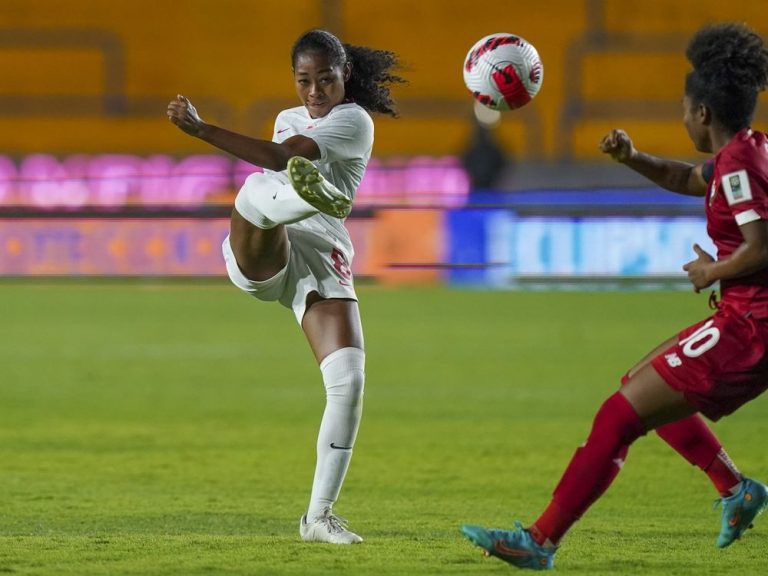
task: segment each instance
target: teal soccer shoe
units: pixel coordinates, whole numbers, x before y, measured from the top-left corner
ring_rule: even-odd
[[[461,531],[470,541],[484,550],[485,555],[496,557],[519,568],[537,570],[548,570],[553,568],[555,550],[548,549],[536,543],[527,530],[523,528],[520,522],[515,522],[515,530],[489,529],[474,525],[465,525],[461,527]]]
[[[768,487],[761,483],[744,477],[740,491],[732,496],[716,500],[715,507],[722,503],[722,512],[721,529],[716,542],[717,548],[725,548],[741,537],[745,530],[751,527],[753,520],[768,507]]]

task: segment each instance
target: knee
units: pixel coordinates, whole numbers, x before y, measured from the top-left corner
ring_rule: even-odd
[[[336,401],[351,406],[356,406],[361,405],[363,400],[365,375],[362,370],[354,370],[331,382],[325,381],[327,398],[332,398]]]
[[[338,402],[353,406],[361,404],[363,399],[365,380],[365,353],[360,348],[346,347],[332,353],[323,360],[320,366],[328,400],[332,399]]]
[[[271,190],[277,183],[272,176],[261,173],[255,173],[248,176],[235,199],[235,208],[237,213],[246,221],[252,225],[261,229],[272,229],[278,224],[270,218],[266,212],[271,198]]]
[[[647,432],[646,427],[629,402],[621,393],[617,392],[607,399],[600,408],[595,417],[590,437],[599,436],[605,441],[609,438],[614,438],[620,445],[628,445]]]

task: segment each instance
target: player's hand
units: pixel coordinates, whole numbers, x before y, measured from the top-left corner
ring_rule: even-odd
[[[697,255],[697,258],[687,263],[683,266],[683,270],[687,272],[689,281],[693,284],[695,293],[697,293],[713,284],[715,280],[710,278],[709,271],[715,260],[711,255],[701,248],[698,244],[694,244],[693,248]]]
[[[205,124],[198,114],[196,109],[190,101],[184,96],[179,94],[176,98],[169,103],[167,109],[168,119],[186,133],[196,137]]]
[[[631,139],[624,130],[618,129],[613,129],[600,140],[599,148],[602,152],[610,155],[615,160],[622,163],[632,158],[637,152]]]

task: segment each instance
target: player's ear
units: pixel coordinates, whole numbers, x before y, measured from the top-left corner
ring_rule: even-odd
[[[703,125],[707,126],[711,124],[712,120],[712,113],[711,108],[703,103],[699,103],[697,107],[697,112],[701,120]]]
[[[343,75],[344,82],[347,82],[351,76],[352,68],[352,67],[351,63],[347,62],[344,66]]]

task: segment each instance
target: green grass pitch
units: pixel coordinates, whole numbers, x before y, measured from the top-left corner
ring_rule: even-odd
[[[463,522],[506,527],[515,519],[531,522],[545,504],[570,455],[587,434],[595,409],[617,386],[621,374],[663,338],[707,314],[706,296],[685,292],[483,292],[437,288],[387,289],[371,286],[359,287],[368,351],[366,409],[350,473],[336,509],[366,540],[361,546],[337,547],[300,543],[296,524],[306,505],[313,471],[315,437],[325,395],[312,356],[290,312],[277,305],[259,303],[223,283],[84,282],[0,282],[2,317],[0,352],[0,574],[59,575],[446,575],[510,574],[513,568],[482,556],[457,531]],[[716,495],[705,477],[650,434],[635,445],[614,486],[569,534],[557,556],[555,570],[565,574],[768,574],[768,516],[729,550],[714,548],[720,513],[710,510]],[[743,472],[768,480],[768,398],[760,398],[715,428]]]

